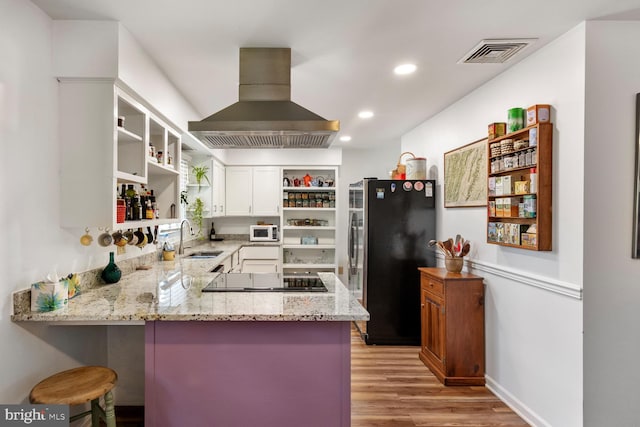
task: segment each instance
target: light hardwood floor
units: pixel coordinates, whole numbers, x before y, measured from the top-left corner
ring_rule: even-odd
[[[352,327],[351,386],[352,405],[351,412],[352,427],[482,426],[527,426],[529,425],[502,402],[485,387],[444,387],[418,358],[419,347],[403,346],[368,346],[364,344],[356,330]]]

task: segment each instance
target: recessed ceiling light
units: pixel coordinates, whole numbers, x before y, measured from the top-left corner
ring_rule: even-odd
[[[394,73],[398,75],[405,75],[410,74],[416,71],[417,67],[415,64],[407,63],[408,64],[403,64],[399,65],[394,68]]]
[[[346,135],[339,137],[340,141],[347,142],[351,140],[352,139],[351,136]]]
[[[361,118],[365,119],[372,118],[374,115],[375,114],[371,111],[366,111],[366,110],[358,113],[358,116]]]

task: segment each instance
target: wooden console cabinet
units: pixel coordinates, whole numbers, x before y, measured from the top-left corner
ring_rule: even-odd
[[[421,300],[421,348],[419,356],[422,361],[444,385],[485,385],[484,292],[483,278],[467,273],[451,273],[442,268],[419,268],[421,276],[420,296]]]

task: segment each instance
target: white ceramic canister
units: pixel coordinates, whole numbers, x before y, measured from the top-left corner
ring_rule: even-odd
[[[422,180],[426,179],[426,158],[422,157],[414,157],[416,158],[406,160],[406,179],[418,180]]]

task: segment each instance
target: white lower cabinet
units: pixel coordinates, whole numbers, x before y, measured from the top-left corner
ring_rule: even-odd
[[[244,260],[241,269],[242,273],[279,273],[278,263],[276,260]]]
[[[244,246],[239,251],[239,256],[240,272],[245,273],[277,273],[282,271],[280,265],[280,248],[277,246],[267,246],[263,247],[257,246]]]
[[[220,272],[227,273],[228,273],[232,271],[232,259],[233,258],[229,257],[222,262],[223,268],[224,269]]]

